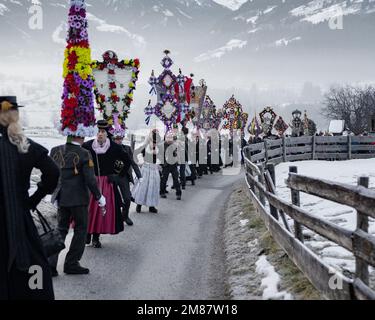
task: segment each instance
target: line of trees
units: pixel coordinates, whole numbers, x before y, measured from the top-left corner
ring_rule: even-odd
[[[375,86],[358,87],[349,85],[342,87],[333,87],[325,96],[323,114],[330,119],[345,120],[347,129],[358,135],[363,133],[369,130],[370,119],[375,116]]]

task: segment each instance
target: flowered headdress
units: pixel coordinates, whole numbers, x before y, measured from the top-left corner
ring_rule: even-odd
[[[146,123],[149,124],[152,115],[155,115],[165,124],[167,132],[171,130],[173,126],[181,122],[189,112],[190,108],[190,91],[192,84],[192,79],[183,75],[180,68],[178,76],[175,75],[170,69],[173,65],[173,61],[168,54],[170,54],[169,50],[164,50],[165,56],[160,63],[163,66],[164,70],[160,76],[156,77],[153,70],[149,82],[151,86],[150,94],[157,94],[157,103],[153,106],[150,99],[148,106],[145,109],[146,119]]]
[[[69,136],[91,137],[96,134],[95,124],[96,124],[95,116],[93,90],[94,83],[92,75],[91,62],[91,51],[89,45],[87,28],[88,28],[86,13],[86,5],[84,0],[71,0],[68,20],[69,26],[67,45],[65,52],[64,69],[63,76],[65,77],[62,97],[61,124],[62,135]]]
[[[225,104],[223,108],[223,115],[224,123],[222,128],[230,131],[230,133],[233,137],[234,130],[240,130],[243,135],[248,119],[249,115],[243,111],[242,105],[237,101],[233,95]]]

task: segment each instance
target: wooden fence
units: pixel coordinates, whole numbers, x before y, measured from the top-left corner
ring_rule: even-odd
[[[375,191],[368,189],[369,179],[364,177],[359,179],[358,186],[354,186],[298,175],[296,167],[290,167],[290,172],[287,184],[291,192],[291,203],[278,197],[275,185],[275,166],[272,160],[266,163],[265,159],[273,157],[278,162],[303,159],[290,152],[301,152],[305,150],[309,155],[308,159],[331,159],[317,154],[327,155],[326,150],[334,150],[333,143],[328,144],[326,139],[315,138],[315,144],[312,138],[300,138],[298,146],[289,147],[290,143],[298,140],[290,140],[274,141],[264,143],[262,151],[256,155],[251,155],[255,148],[251,146],[244,148],[246,173],[246,180],[252,202],[275,240],[320,293],[327,299],[352,300],[375,300],[375,292],[369,286],[369,266],[375,267],[375,237],[368,233],[369,217],[375,218]],[[353,253],[356,261],[356,271],[352,278],[345,276],[340,272],[332,268],[304,244],[303,228],[307,228]],[[318,217],[300,208],[300,192],[312,195],[341,204],[349,206],[357,210],[357,229],[353,232],[328,221]],[[372,148],[350,147],[347,143],[345,155],[349,158],[367,158],[368,154],[354,153],[353,150],[367,151]],[[277,151],[271,152],[280,148],[283,155],[278,157]],[[323,140],[329,148],[319,147]],[[287,222],[287,214],[293,221],[292,225]],[[338,138],[328,140],[331,141],[345,141]],[[353,140],[368,143],[367,139]],[[262,161],[256,164],[252,161]],[[272,149],[275,145],[277,149]],[[270,148],[266,147],[266,143]]]
[[[260,162],[271,162],[275,164],[289,161],[312,160],[338,160],[365,159],[375,157],[375,137],[340,136],[334,137],[324,137],[316,136],[312,137],[289,138],[285,138],[277,140],[266,140],[265,142],[254,144],[249,146],[249,158],[253,163]]]

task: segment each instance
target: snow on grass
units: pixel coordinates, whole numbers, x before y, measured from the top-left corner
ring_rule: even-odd
[[[293,298],[291,294],[285,291],[279,291],[280,276],[275,270],[275,268],[268,262],[267,257],[263,254],[256,263],[256,272],[264,277],[261,282],[261,287],[263,290],[263,300],[292,300]]]
[[[352,185],[357,185],[357,181],[359,177],[364,176],[370,177],[370,188],[375,188],[375,159],[362,160],[340,161],[335,162],[327,161],[306,161],[280,164],[276,168],[276,178],[277,192],[278,196],[291,203],[291,194],[290,189],[286,186],[285,181],[288,177],[289,169],[290,166],[298,166],[298,174]],[[352,231],[356,230],[356,211],[352,208],[313,196],[301,193],[301,207],[305,210],[314,215]],[[351,272],[354,272],[354,258],[352,254],[344,249],[316,234],[304,229],[304,234],[310,235],[310,239],[305,243],[311,248],[333,267],[345,269]],[[375,224],[372,218],[370,222],[369,232],[375,235]],[[293,225],[292,220],[289,220],[291,226]]]
[[[249,221],[249,219],[243,219],[245,220],[241,220],[240,223],[241,227],[246,227],[244,226],[248,225]]]

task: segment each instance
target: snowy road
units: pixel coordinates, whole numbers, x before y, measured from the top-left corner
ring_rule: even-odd
[[[61,259],[65,253],[60,257],[59,268],[60,276],[54,280],[56,299],[208,299],[225,298],[225,283],[224,254],[221,237],[224,220],[222,213],[222,208],[234,187],[243,179],[243,175],[225,175],[218,174],[198,180],[196,187],[188,186],[182,201],[176,201],[174,193],[169,193],[169,199],[161,201],[159,215],[147,213],[136,214],[134,205],[131,209],[131,216],[135,223],[134,227],[126,227],[125,232],[117,236],[103,236],[103,249],[87,247],[82,262],[83,266],[90,268],[91,274],[87,276],[63,276]]]

